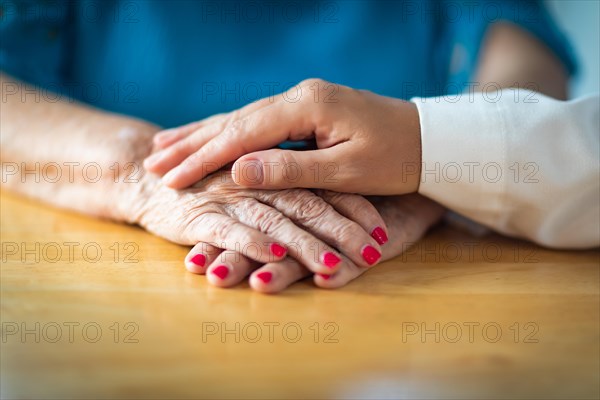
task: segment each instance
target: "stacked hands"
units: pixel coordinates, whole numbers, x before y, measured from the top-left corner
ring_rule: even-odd
[[[280,95],[260,100],[231,113],[218,115],[180,127],[158,133],[154,138],[155,151],[143,162],[146,169],[162,177],[162,185],[156,181],[139,215],[139,223],[149,230],[175,242],[194,246],[185,260],[186,268],[193,273],[206,274],[210,283],[222,287],[230,287],[249,277],[250,286],[258,291],[271,293],[281,291],[294,282],[313,274],[315,285],[326,288],[341,287],[381,261],[397,256],[409,245],[419,239],[442,215],[443,207],[416,194],[391,196],[415,192],[418,188],[420,173],[420,137],[418,112],[414,104],[316,80],[308,80]],[[300,151],[274,149],[280,142],[316,139],[318,150]],[[184,228],[164,233],[164,214],[179,215]],[[369,199],[354,193],[389,196]],[[149,211],[158,208],[164,211],[160,215]],[[294,167],[293,180],[289,175],[290,164]]]

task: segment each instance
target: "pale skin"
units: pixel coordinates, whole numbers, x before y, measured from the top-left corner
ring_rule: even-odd
[[[3,185],[14,191],[90,215],[138,224],[158,235],[180,244],[196,245],[185,260],[188,269],[196,273],[207,273],[209,283],[224,287],[233,286],[249,276],[252,289],[272,293],[281,291],[294,282],[312,274],[316,285],[329,288],[341,287],[366,271],[365,262],[359,253],[368,244],[383,254],[379,261],[398,255],[407,244],[417,241],[431,225],[438,221],[444,211],[440,206],[418,195],[389,197],[372,207],[365,198],[355,195],[324,192],[320,196],[295,188],[287,200],[275,195],[269,200],[265,192],[237,187],[230,179],[208,178],[185,190],[174,191],[165,187],[156,176],[140,173],[138,183],[115,182],[112,175],[94,184],[80,180],[71,183],[65,179],[55,183],[25,181],[17,175],[7,175]],[[205,131],[210,124],[215,136],[229,126],[234,126],[242,111],[210,119],[185,128],[154,136],[161,129],[146,122],[89,108],[76,103],[21,100],[20,93],[5,97],[5,84],[18,82],[10,77],[2,76],[2,162],[25,162],[29,164],[51,162],[97,162],[105,172],[116,162],[122,167],[130,163],[139,165],[153,150],[153,136],[157,149],[184,142],[190,143],[198,128]],[[564,95],[566,76],[560,64],[546,48],[523,32],[500,25],[491,31],[483,52],[478,81],[537,83],[539,91],[558,97]],[[234,246],[241,242],[275,243],[298,242],[305,251],[299,252],[289,246],[285,255],[277,257],[265,246],[261,252],[245,253]],[[320,255],[314,256],[314,248],[330,250],[342,260],[332,268],[324,267]],[[502,56],[506,42],[517,48],[526,57],[517,61]],[[391,241],[381,246],[371,235],[373,227],[382,227]],[[210,272],[225,263],[229,272],[223,280]],[[204,252],[204,266],[190,262],[199,250]],[[264,272],[271,272],[271,279],[267,282],[258,276]],[[252,201],[266,204],[258,213]],[[507,68],[498,68],[497,59],[502,61]],[[75,166],[76,176],[81,174],[81,167]],[[308,202],[312,207],[301,208]]]

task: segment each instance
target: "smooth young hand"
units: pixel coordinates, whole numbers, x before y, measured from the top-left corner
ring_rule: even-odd
[[[262,99],[231,114],[221,115],[157,135],[156,140],[164,149],[145,160],[145,167],[151,171],[164,176],[163,181],[167,186],[178,189],[187,187],[232,161],[235,182],[241,186],[264,189],[303,188],[318,188],[351,193],[386,195],[411,193],[417,191],[420,177],[421,151],[419,116],[415,104],[315,79],[309,79],[278,96]],[[296,141],[315,139],[318,149],[307,151],[282,150],[271,148],[285,141]]]

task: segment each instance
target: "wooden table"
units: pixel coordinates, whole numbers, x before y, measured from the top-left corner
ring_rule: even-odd
[[[208,286],[204,277],[186,273],[181,262],[188,249],[168,243],[137,228],[83,217],[4,193],[1,200],[2,265],[1,270],[1,398],[513,398],[599,398],[599,251],[551,251],[497,236],[478,239],[448,228],[438,228],[405,255],[375,268],[342,290],[330,291],[315,288],[310,280],[300,282],[281,295],[265,295],[249,291],[247,284],[227,290]]]

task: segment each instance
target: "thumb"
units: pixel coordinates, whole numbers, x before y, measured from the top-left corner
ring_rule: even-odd
[[[238,185],[251,188],[270,189],[305,188],[314,188],[335,190],[344,184],[339,175],[339,163],[332,161],[340,158],[337,151],[334,147],[330,148],[308,151],[300,151],[273,149],[248,154],[238,159],[232,167],[233,180]]]

